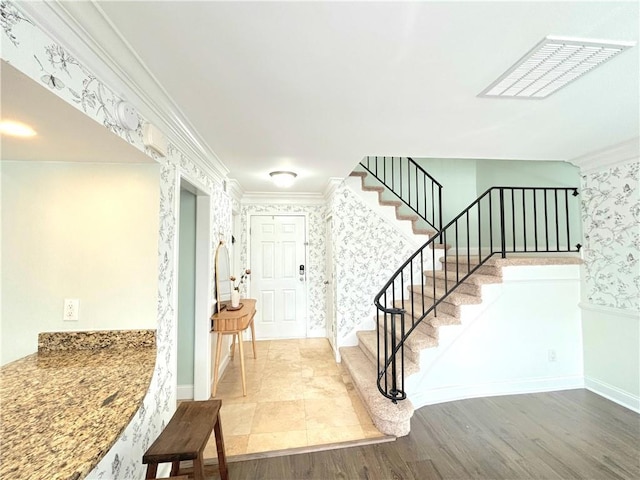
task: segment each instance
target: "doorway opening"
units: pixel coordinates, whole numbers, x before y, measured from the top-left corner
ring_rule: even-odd
[[[204,400],[210,398],[211,358],[210,318],[211,262],[210,195],[183,178],[181,182],[179,209],[179,231],[177,244],[178,252],[178,312],[177,345],[178,399]]]

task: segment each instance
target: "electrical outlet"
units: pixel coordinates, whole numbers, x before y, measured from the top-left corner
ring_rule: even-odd
[[[79,299],[65,299],[64,301],[63,320],[66,321],[79,321]]]
[[[555,362],[557,361],[557,357],[555,349],[549,349],[548,352],[548,361],[551,362]]]

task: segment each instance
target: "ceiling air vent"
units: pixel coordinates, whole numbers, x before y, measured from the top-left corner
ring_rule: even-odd
[[[634,45],[636,42],[623,42],[600,40],[589,40],[563,37],[547,36],[479,95],[480,97],[507,98],[543,99]]]

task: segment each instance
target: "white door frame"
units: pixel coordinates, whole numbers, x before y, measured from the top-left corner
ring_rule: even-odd
[[[246,267],[251,268],[251,233],[250,235],[251,220],[253,216],[280,216],[284,217],[291,216],[303,216],[305,220],[304,234],[305,232],[304,257],[305,266],[308,275],[309,257],[309,250],[308,246],[309,238],[309,216],[308,212],[283,212],[275,209],[258,212],[247,213],[245,220],[246,238],[246,245],[244,246],[246,250],[247,265]],[[305,323],[305,337],[308,337],[309,321],[309,277],[307,275],[304,287],[305,303],[304,311]],[[251,285],[250,282],[247,291],[247,295],[251,298]],[[256,309],[260,308],[258,303]],[[240,267],[245,268],[245,266]]]
[[[195,273],[195,292],[194,359],[194,375],[193,396],[194,400],[205,400],[210,398],[211,392],[210,380],[211,376],[211,345],[210,324],[208,320],[211,314],[212,268],[211,264],[212,252],[211,209],[211,195],[197,186],[195,182],[180,173],[180,187],[188,190],[196,196],[196,222]],[[180,249],[178,244],[176,250]]]

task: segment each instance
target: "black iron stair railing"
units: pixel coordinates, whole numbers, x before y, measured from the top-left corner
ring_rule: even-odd
[[[413,212],[426,222],[428,226],[438,232],[442,225],[442,210],[441,206],[442,196],[442,185],[430,175],[410,157],[367,156],[359,163],[362,167],[379,181],[392,193],[406,205]]]
[[[578,195],[577,188],[535,187],[491,187],[422,246],[399,268],[376,296],[374,302],[378,310],[378,390],[386,397],[395,402],[406,398],[404,382],[404,343],[416,327],[429,315],[437,315],[438,306],[465,280],[497,253],[504,259],[508,253],[578,252],[581,246],[572,236],[572,221],[579,220],[579,203],[572,198]],[[442,260],[443,270],[438,276],[439,263],[434,246],[440,243],[446,245]],[[436,287],[436,277],[443,279],[444,286]],[[425,283],[425,277],[431,277],[431,286]]]

